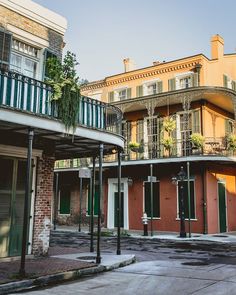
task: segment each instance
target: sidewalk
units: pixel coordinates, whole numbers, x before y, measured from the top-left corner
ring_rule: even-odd
[[[20,267],[20,259],[8,261],[10,259],[4,259],[0,260],[0,294],[7,294],[14,292],[45,286],[45,285],[59,283],[66,280],[72,280],[85,275],[93,274],[118,268],[135,262],[135,255],[120,255],[101,253],[102,260],[101,264],[97,265],[95,260],[96,256],[96,253],[79,253],[78,249],[73,248],[53,247],[49,253],[49,257],[41,257],[37,258],[27,257],[26,262],[26,270],[27,276],[23,279],[19,278],[18,272]]]
[[[187,237],[185,238],[181,238],[179,237],[179,233],[173,232],[153,231],[153,235],[152,237],[150,231],[148,232],[148,236],[143,236],[143,231],[137,230],[121,230],[121,235],[124,236],[129,236],[134,238],[149,239],[174,240],[172,241],[205,241],[223,243],[229,243],[236,244],[236,232],[231,232],[212,234],[207,234],[191,233],[191,237],[189,239],[189,235],[187,231],[186,233]],[[79,232],[78,231],[78,226],[68,226],[62,225],[64,226],[57,226],[56,232],[57,231]],[[116,229],[112,230],[109,230],[103,227],[102,232],[109,233],[110,233],[111,237],[112,235],[116,236]],[[89,233],[89,228],[83,226],[82,228],[82,232],[87,233]],[[96,227],[95,230],[96,232]]]

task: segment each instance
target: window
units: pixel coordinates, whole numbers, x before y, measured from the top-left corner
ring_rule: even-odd
[[[157,92],[157,85],[158,84],[155,83],[147,85],[147,94],[149,95],[158,93]]]
[[[8,70],[8,68],[10,60],[10,56],[11,42],[12,38],[11,34],[1,31],[0,32],[0,66],[3,70],[4,69]]]
[[[123,100],[127,98],[127,89],[123,89],[123,90],[118,91],[118,96],[119,100]]]
[[[50,58],[57,58],[57,56],[53,53],[50,51],[46,49],[45,48],[44,55],[44,80],[46,77],[47,79],[49,75],[48,71],[47,60]]]
[[[151,95],[159,93],[163,92],[162,91],[162,81],[157,80],[159,81],[155,81],[145,82],[143,85],[143,89],[139,88],[142,86],[138,86],[140,87],[136,89],[138,90],[136,90],[139,95],[140,96],[141,96],[140,93],[146,95]]]
[[[12,50],[10,62],[10,69],[17,72],[32,78],[36,78],[36,72],[38,67],[39,61],[38,54],[39,56],[39,50],[36,48],[32,46],[22,42],[14,39],[12,43]]]
[[[180,89],[182,89],[192,87],[192,80],[190,76],[180,79]]]
[[[225,135],[234,134],[235,129],[234,128],[234,124],[233,120],[227,119],[225,119]]]
[[[190,215],[191,219],[195,219],[196,218],[195,209],[195,193],[194,188],[195,190],[194,181],[195,180],[190,180]],[[184,190],[184,201],[185,217],[186,219],[189,218],[188,197],[188,181],[184,181],[183,192]],[[179,218],[180,199],[180,182],[178,182],[177,192],[178,194],[178,210],[177,217]]]
[[[159,218],[160,216],[160,191],[159,186],[160,188],[160,183],[158,182],[153,182],[153,217],[155,218]],[[148,217],[151,217],[151,186],[150,182],[144,182],[144,210],[147,214]]]
[[[128,145],[131,140],[131,122],[127,121],[123,121],[122,124],[122,135],[125,139],[125,142],[124,153],[127,154],[129,149],[128,150]]]

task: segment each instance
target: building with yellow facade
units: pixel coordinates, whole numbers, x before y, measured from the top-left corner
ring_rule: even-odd
[[[178,231],[181,217],[187,218],[193,232],[212,233],[236,230],[236,219],[234,213],[236,209],[236,174],[235,157],[236,143],[235,126],[236,104],[236,53],[226,54],[224,50],[224,41],[221,36],[216,35],[211,38],[211,58],[206,57],[203,53],[167,62],[156,62],[145,68],[135,69],[132,61],[128,58],[124,60],[124,72],[84,85],[81,91],[85,95],[109,103],[120,108],[123,113],[122,134],[127,139],[122,161],[122,195],[123,217],[122,226],[126,229],[142,229],[141,217],[145,211],[148,215],[153,230]],[[105,184],[107,194],[104,199],[105,224],[109,228],[114,228],[117,224],[116,214],[117,204],[117,181],[115,174],[117,163],[114,158],[108,158]],[[186,174],[182,182],[178,173],[182,168]]]

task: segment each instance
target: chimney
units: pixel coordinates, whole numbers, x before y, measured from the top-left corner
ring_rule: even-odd
[[[214,59],[219,59],[223,57],[224,53],[224,40],[221,36],[217,34],[217,35],[212,36],[211,41],[211,58]]]
[[[133,61],[129,58],[127,58],[123,60],[124,66],[124,71],[127,72],[134,70],[135,70],[135,65]]]
[[[159,62],[161,61],[154,61],[153,64],[153,66],[155,66],[161,63]]]

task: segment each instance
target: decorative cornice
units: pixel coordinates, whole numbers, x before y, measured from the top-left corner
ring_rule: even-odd
[[[93,82],[86,85],[82,87],[81,88],[82,91],[94,90],[100,88],[106,87],[134,80],[141,79],[158,75],[170,72],[174,72],[179,70],[193,68],[198,64],[201,63],[201,59],[199,58],[192,61],[186,62],[183,61],[177,65],[170,65],[172,64],[167,65],[164,63],[157,65],[153,66],[150,70],[143,69],[143,71],[144,72],[137,73],[137,72],[142,70],[142,69],[138,69],[138,70],[122,74],[118,74],[117,76],[109,77],[108,77],[103,80]],[[122,77],[118,77],[122,75],[125,75]],[[173,61],[172,63],[173,63],[177,61]]]

